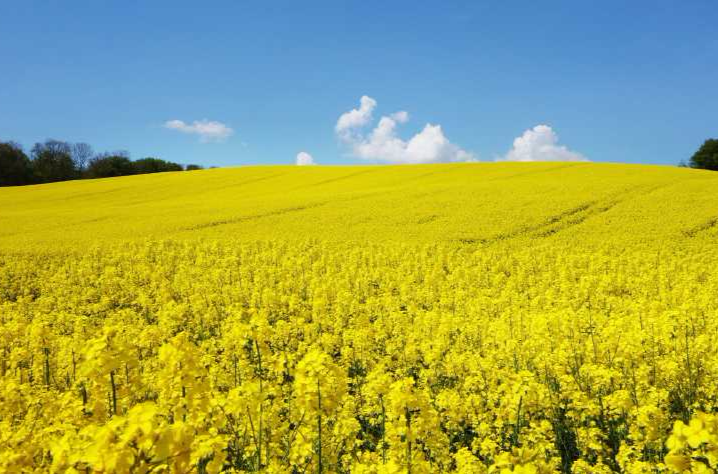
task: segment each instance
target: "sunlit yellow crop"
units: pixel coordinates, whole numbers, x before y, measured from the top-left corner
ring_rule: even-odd
[[[409,166],[319,167],[254,167],[140,176],[0,189],[0,472],[42,472],[493,473],[716,472],[718,460],[718,173],[665,167],[554,163],[536,164],[495,163]]]

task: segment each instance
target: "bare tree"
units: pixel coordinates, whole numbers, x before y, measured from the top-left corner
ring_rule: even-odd
[[[42,143],[36,143],[33,148],[31,152],[34,156],[36,156],[42,153],[45,153],[53,155],[71,155],[71,147],[69,143],[62,141],[53,139],[49,139]]]
[[[89,160],[94,156],[94,152],[92,148],[89,144],[85,143],[75,143],[72,147],[72,159],[79,172],[82,173],[86,170]]]

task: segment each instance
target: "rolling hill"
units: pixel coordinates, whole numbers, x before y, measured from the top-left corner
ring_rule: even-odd
[[[704,464],[718,444],[718,300],[718,173],[668,167],[585,163],[479,163],[417,166],[251,167],[149,175],[0,189],[0,472],[179,472],[538,473],[683,472],[706,472]]]
[[[517,240],[567,239],[576,242],[628,244],[715,237],[718,212],[718,173],[660,166],[578,163],[480,163],[401,166],[257,166],[79,181],[0,189],[0,249],[40,248],[51,249],[130,240],[165,239],[230,238],[244,240],[286,240],[375,241],[394,240],[409,242],[459,241],[466,244],[484,245]]]

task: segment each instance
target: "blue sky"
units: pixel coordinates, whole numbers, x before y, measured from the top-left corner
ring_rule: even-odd
[[[320,164],[441,161],[470,157],[484,161],[510,157],[537,158],[534,145],[548,142],[548,154],[615,162],[674,164],[689,157],[705,138],[718,136],[718,5],[715,0],[673,1],[420,2],[382,1],[283,2],[71,1],[4,1],[0,3],[0,140],[16,140],[29,149],[34,142],[50,138],[89,142],[97,151],[125,149],[135,158],[153,156],[183,163],[223,166],[264,163],[293,163],[298,152],[307,152]],[[372,115],[343,135],[336,127],[341,114],[360,107],[361,96],[373,98]],[[193,122],[207,119],[233,129],[226,137],[191,134]],[[428,142],[422,139],[426,123],[442,127]],[[381,116],[389,137],[376,142]],[[170,120],[183,120],[183,127],[167,128]],[[519,149],[511,149],[515,138],[523,136]],[[408,117],[390,113],[408,111]]]

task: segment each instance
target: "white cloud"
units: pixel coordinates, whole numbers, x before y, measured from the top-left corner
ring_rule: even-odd
[[[175,119],[165,122],[164,127],[168,129],[179,131],[183,133],[199,135],[200,141],[204,142],[217,141],[223,141],[234,133],[234,130],[228,126],[220,122],[207,120],[207,119],[192,122],[191,124],[185,123],[184,121]]]
[[[335,127],[336,133],[341,137],[347,139],[351,137],[352,130],[364,126],[371,120],[373,111],[377,104],[375,100],[367,96],[362,96],[360,100],[360,107],[345,113],[340,116]]]
[[[313,158],[309,153],[305,152],[301,151],[303,152],[298,153],[296,157],[296,165],[301,166],[314,165],[317,163],[315,163]]]
[[[398,123],[404,123],[408,122],[409,118],[409,116],[408,112],[404,111],[400,111],[394,113],[389,116]]]
[[[579,153],[571,151],[565,146],[558,144],[558,137],[551,127],[546,125],[537,125],[532,129],[526,130],[522,136],[516,138],[513,143],[513,147],[503,159],[505,161],[518,161],[522,162],[543,161],[589,161],[586,157]]]
[[[406,123],[409,119],[409,114],[405,111],[400,111],[387,116],[382,116],[377,125],[367,136],[361,129],[371,121],[373,109],[378,105],[375,100],[367,96],[362,96],[359,109],[354,109],[340,116],[335,128],[337,134],[344,143],[351,147],[352,154],[360,159],[393,163],[420,163],[466,161],[471,161],[476,158],[470,153],[451,143],[445,136],[440,125],[426,124],[423,130],[406,141],[399,137],[396,132],[397,124]]]

